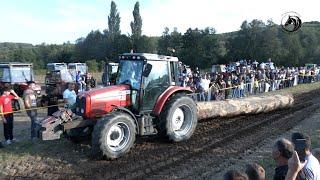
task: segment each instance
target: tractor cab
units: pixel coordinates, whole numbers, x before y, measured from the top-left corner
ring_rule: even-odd
[[[69,71],[66,63],[48,63],[47,66],[47,71],[45,77],[46,93],[49,94],[52,89],[57,87],[60,98],[62,98],[62,94],[65,89],[66,89],[67,85],[67,83],[72,82],[74,82],[72,75]]]
[[[86,75],[88,71],[88,67],[87,67],[86,63],[69,63],[68,66],[69,71],[74,79],[79,71],[80,71],[80,74],[84,76]]]
[[[120,56],[119,67],[118,72],[116,78],[116,85],[125,84],[129,85],[131,90],[132,106],[135,111],[152,111],[155,106],[157,100],[160,95],[170,86],[178,84],[178,59],[175,57],[164,56],[149,54],[125,54]]]
[[[69,72],[68,67],[66,63],[48,63],[47,66],[47,70],[45,78],[45,83],[46,85],[51,84],[55,84],[63,82],[71,82],[73,81],[72,74]]]
[[[66,71],[67,69],[67,64],[65,63],[48,63],[46,69],[47,67],[47,72],[58,71]]]
[[[102,77],[102,82],[105,86],[114,85],[115,83],[117,73],[118,69],[119,63],[110,62],[105,64],[104,71]]]
[[[88,67],[86,63],[69,63],[68,65],[68,69],[71,75],[74,82],[76,82],[76,77],[78,72],[80,72],[80,74],[85,81],[87,86],[87,89],[94,88],[96,85],[96,81],[94,77],[88,72]]]

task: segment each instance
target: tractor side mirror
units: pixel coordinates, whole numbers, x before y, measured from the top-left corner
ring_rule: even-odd
[[[152,65],[148,63],[147,63],[144,70],[142,74],[144,77],[148,77],[152,69]]]

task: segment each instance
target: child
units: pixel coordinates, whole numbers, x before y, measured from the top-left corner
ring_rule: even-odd
[[[3,90],[2,94],[0,97],[0,114],[1,118],[3,121],[4,128],[5,144],[9,145],[10,144],[12,143],[13,137],[13,118],[12,101],[13,99],[17,99],[19,98],[17,94],[12,90],[8,89],[10,88],[5,87]]]

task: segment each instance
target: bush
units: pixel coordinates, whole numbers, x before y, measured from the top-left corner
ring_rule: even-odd
[[[93,59],[91,60],[87,60],[86,63],[88,67],[90,73],[91,72],[97,72],[98,71],[99,63],[98,64],[97,60]]]

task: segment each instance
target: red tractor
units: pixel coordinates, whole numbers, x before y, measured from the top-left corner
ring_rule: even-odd
[[[79,136],[82,134],[91,134],[92,138],[92,150],[95,155],[101,155],[110,159],[117,158],[128,152],[133,145],[137,135],[151,135],[158,134],[167,137],[170,141],[177,142],[183,141],[189,139],[195,130],[197,123],[197,111],[196,104],[193,99],[188,95],[192,93],[191,89],[177,86],[179,77],[178,68],[178,58],[153,54],[131,53],[127,53],[119,56],[119,67],[115,85],[83,92],[79,93],[77,97],[75,114],[68,110],[63,109],[57,112],[51,117],[49,117],[40,122],[39,136],[44,140],[48,140],[59,139],[62,134],[66,134],[70,136]]]

